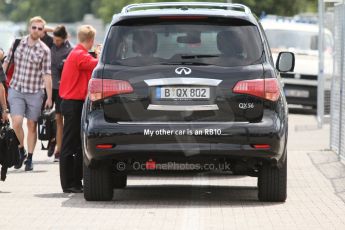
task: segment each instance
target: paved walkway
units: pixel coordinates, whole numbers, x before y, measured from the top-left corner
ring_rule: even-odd
[[[345,229],[345,166],[338,161],[337,156],[332,152],[327,150],[329,141],[329,126],[325,125],[322,130],[317,130],[315,118],[310,115],[290,115],[290,125],[288,153],[288,200],[284,203],[262,203],[257,200],[256,178],[237,176],[230,176],[202,175],[179,177],[172,176],[130,177],[127,188],[123,190],[115,190],[114,199],[110,202],[86,202],[81,194],[64,194],[60,191],[58,165],[46,156],[46,152],[38,151],[34,157],[34,172],[27,172],[11,169],[6,182],[0,184],[0,229],[48,229],[187,229],[294,229]]]

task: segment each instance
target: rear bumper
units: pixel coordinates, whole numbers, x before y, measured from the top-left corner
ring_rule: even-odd
[[[147,159],[152,158],[164,161],[177,159],[186,161],[194,159],[211,158],[233,159],[240,158],[244,159],[255,158],[279,160],[283,154],[287,138],[287,116],[279,117],[278,114],[270,111],[265,112],[263,119],[260,123],[238,122],[177,122],[173,123],[161,122],[135,122],[109,123],[105,121],[101,111],[92,111],[83,122],[82,134],[84,155],[88,161],[110,159],[118,160],[135,159]],[[252,146],[255,144],[267,144],[271,147],[264,149],[257,149]],[[103,145],[105,144],[113,146],[107,149],[103,149],[97,148],[97,145]]]

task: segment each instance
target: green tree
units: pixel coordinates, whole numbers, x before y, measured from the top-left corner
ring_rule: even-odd
[[[288,1],[284,0],[263,0],[259,1],[255,0],[235,0],[232,2],[240,3],[244,4],[251,8],[252,11],[258,15],[260,15],[263,11],[267,14],[275,14],[285,16],[291,16],[298,13],[307,11],[311,11],[316,12],[317,6],[317,1],[313,0],[292,0]],[[100,0],[99,4],[97,9],[94,8],[94,12],[97,12],[97,15],[102,18],[104,22],[110,22],[112,17],[115,13],[119,13],[124,6],[129,4],[145,2],[169,2],[172,0],[157,0],[159,1],[151,0],[116,0],[118,1],[110,0]],[[212,0],[206,0],[207,2],[212,2]],[[220,2],[219,0],[215,0],[214,2]],[[198,1],[203,2],[202,0]],[[189,1],[185,0],[183,1]]]
[[[102,18],[105,23],[106,21],[106,23],[111,21],[113,15],[117,13],[120,13],[122,8],[127,5],[136,3],[140,3],[161,2],[173,2],[170,0],[119,0],[115,1],[111,0],[100,0],[100,4],[98,10],[97,9],[98,16]],[[199,0],[199,2],[220,2],[220,0]],[[184,2],[189,0],[175,0],[175,2]]]
[[[297,0],[292,0],[288,1],[284,0],[267,0],[263,1],[247,0],[239,0],[235,2],[244,4],[251,8],[252,11],[258,15],[260,15],[263,11],[267,14],[274,14],[284,16],[292,16],[299,13],[308,11],[311,12],[316,12],[317,6],[317,1],[313,0],[303,0],[305,1]]]
[[[2,12],[5,16],[7,18],[14,21],[26,21],[30,18],[34,16],[39,15],[48,21],[61,22],[72,22],[81,20],[86,13],[92,13],[92,4],[93,0],[80,0],[76,1],[66,0],[53,1],[41,0],[0,0],[3,1],[5,6],[0,8],[0,12]]]
[[[71,22],[80,21],[86,13],[93,13],[102,18],[105,23],[109,22],[114,14],[119,13],[124,6],[129,4],[146,2],[171,1],[173,0],[61,0],[57,1],[37,0],[0,0],[0,18],[9,19],[15,21],[27,21],[31,16],[40,15],[48,21],[61,22]],[[285,16],[290,16],[302,12],[311,11],[316,13],[317,7],[317,1],[313,0],[292,0],[288,1],[284,0],[263,0],[259,1],[255,0],[233,0],[233,2],[242,3],[250,7],[255,14],[259,15],[263,12],[270,14],[275,14]],[[219,2],[222,0],[198,0],[201,1],[210,1]]]

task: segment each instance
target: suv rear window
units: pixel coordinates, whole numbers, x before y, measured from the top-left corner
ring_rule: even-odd
[[[263,49],[259,32],[256,26],[252,25],[235,25],[215,24],[199,22],[182,22],[170,21],[166,22],[147,24],[135,24],[125,25],[121,24],[112,26],[108,35],[104,60],[106,64],[113,64],[127,66],[142,66],[162,64],[186,64],[213,65],[230,67],[262,63]]]

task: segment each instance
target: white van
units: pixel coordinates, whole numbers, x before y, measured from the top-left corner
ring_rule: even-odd
[[[310,106],[316,110],[317,104],[318,66],[319,62],[318,56],[318,40],[319,26],[315,24],[298,23],[286,21],[266,20],[262,20],[261,23],[267,36],[274,60],[276,58],[278,53],[283,50],[287,50],[294,53],[296,59],[294,72],[280,73],[284,83],[284,90],[288,104],[296,104],[306,106]],[[330,107],[330,100],[331,78],[333,70],[333,60],[332,56],[333,38],[331,32],[325,28],[324,45],[324,51],[325,63],[324,67],[325,87],[325,113],[329,113]]]

